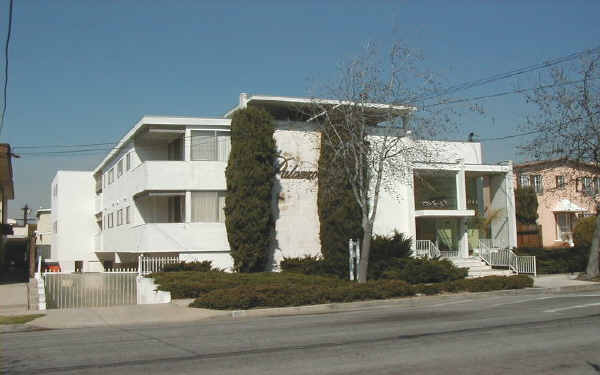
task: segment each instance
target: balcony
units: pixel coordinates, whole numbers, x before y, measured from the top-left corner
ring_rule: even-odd
[[[104,251],[139,253],[166,252],[205,251],[211,251],[220,252],[229,250],[225,225],[221,223],[150,223],[137,226],[125,231],[106,231],[104,237]]]
[[[177,190],[226,190],[225,174],[226,162],[212,161],[145,161],[129,174],[127,183],[132,187],[134,194],[146,191]]]

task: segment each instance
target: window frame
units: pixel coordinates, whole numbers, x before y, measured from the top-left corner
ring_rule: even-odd
[[[118,161],[117,166],[117,178],[120,178],[123,174],[123,166],[124,162],[122,158],[121,160]]]
[[[526,174],[520,174],[519,177],[519,186],[522,188],[530,187],[531,185],[531,179],[530,175]],[[527,183],[524,183],[525,182]]]
[[[534,174],[536,175],[532,175],[532,182],[533,188],[537,194],[543,194],[544,190],[544,182],[543,175],[539,174]]]
[[[556,175],[555,177],[556,187],[557,189],[561,189],[565,187],[564,175]]]
[[[225,197],[227,192],[224,190],[198,190],[194,191],[191,191],[191,197],[190,202],[192,214],[189,220],[194,223],[211,223],[224,224],[225,222],[224,206],[222,211],[220,205],[220,199]],[[195,193],[214,193],[214,196],[216,209],[214,213],[213,220],[209,221],[202,221],[194,220],[194,199],[193,197]]]
[[[229,138],[229,142],[231,142],[231,132],[224,130],[211,130],[193,129],[190,133],[190,161],[216,161],[227,162],[227,160],[223,160],[219,160],[220,150],[219,136],[226,136]],[[209,136],[212,138],[211,142],[213,142],[213,155],[208,158],[194,158],[194,139],[199,136]],[[228,160],[231,150],[231,146],[229,146],[229,151],[227,154],[227,158]],[[205,133],[201,134],[198,133]]]

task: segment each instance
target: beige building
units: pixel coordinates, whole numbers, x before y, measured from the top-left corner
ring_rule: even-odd
[[[596,214],[597,204],[600,204],[600,173],[592,166],[565,160],[549,160],[545,161],[530,162],[514,165],[514,174],[517,186],[532,186],[538,195],[538,224],[542,226],[542,241],[544,247],[558,247],[573,246],[572,232],[579,218]]]

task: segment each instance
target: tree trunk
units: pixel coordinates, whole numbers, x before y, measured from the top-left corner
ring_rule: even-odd
[[[588,263],[586,270],[586,274],[587,278],[592,278],[596,277],[600,275],[599,264],[600,228],[600,211],[598,211],[596,218],[596,225],[590,248]]]
[[[363,237],[361,242],[360,257],[359,270],[358,275],[358,279],[359,283],[364,283],[367,281],[368,267],[370,251],[371,240],[372,234],[372,227],[367,219],[367,223],[363,223]]]

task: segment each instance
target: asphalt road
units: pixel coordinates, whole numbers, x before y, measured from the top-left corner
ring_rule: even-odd
[[[269,317],[235,320],[212,320],[181,324],[55,330],[1,334],[0,339],[0,369],[9,374],[281,374],[531,374],[600,374],[600,293],[589,292],[551,295],[489,296],[482,298],[478,296],[429,297],[418,303],[385,304],[356,311],[303,316]]]

